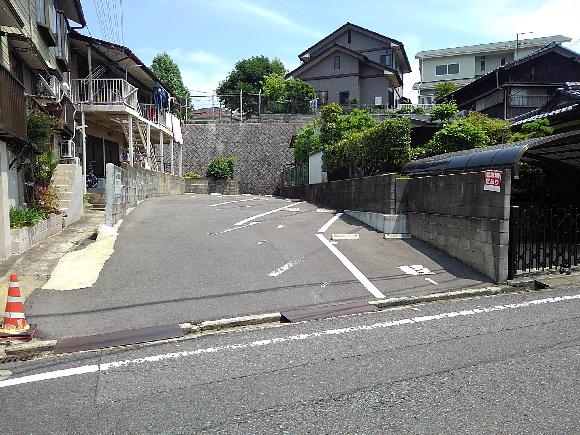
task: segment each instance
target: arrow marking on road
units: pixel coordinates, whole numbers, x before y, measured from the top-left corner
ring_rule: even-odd
[[[324,337],[334,336],[391,327],[442,320],[457,317],[465,317],[501,311],[519,309],[534,306],[576,300],[580,300],[580,292],[579,294],[533,300],[524,302],[458,311],[403,319],[366,325],[361,325],[337,329],[332,329],[321,331],[242,343],[195,349],[197,350],[162,354],[128,360],[82,366],[8,379],[0,381],[0,388],[72,376],[98,372],[103,372],[113,369],[130,366],[157,362],[194,356],[202,354],[209,354],[232,350],[238,350],[265,346],[294,341],[301,341]]]

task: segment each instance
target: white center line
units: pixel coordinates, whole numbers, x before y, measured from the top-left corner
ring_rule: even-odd
[[[296,265],[300,264],[304,259],[304,257],[300,258],[300,259],[289,262],[276,269],[268,274],[268,276],[275,277],[279,276],[279,275],[288,270]]]
[[[83,366],[8,379],[0,381],[0,388],[72,376],[98,372],[103,372],[113,369],[135,365],[139,365],[194,356],[202,354],[211,354],[226,351],[232,351],[272,345],[288,342],[296,342],[319,338],[332,337],[340,335],[413,324],[429,322],[458,317],[467,317],[501,311],[519,309],[528,307],[576,300],[580,300],[580,292],[579,294],[533,300],[524,302],[458,311],[402,319],[365,325],[360,325],[337,329],[331,329],[318,332],[314,332],[234,344],[196,349],[191,351],[186,351],[154,355],[147,357]]]
[[[290,204],[286,206],[282,207],[266,212],[247,218],[234,224],[235,225],[237,226],[242,225],[246,223],[267,215],[289,208],[293,208],[295,205],[303,203],[305,201],[300,201],[302,202],[298,202]]]
[[[338,219],[340,218],[340,216],[344,213],[337,213],[337,214],[327,221],[318,231],[318,233],[322,233],[326,232],[331,225]]]
[[[371,294],[379,299],[386,298],[360,271],[352,262],[334,246],[321,234],[315,234],[321,241],[344,265]]]

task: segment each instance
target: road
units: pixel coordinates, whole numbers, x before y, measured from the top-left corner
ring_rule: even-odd
[[[433,303],[347,317],[216,334],[152,345],[75,354],[1,366],[14,373],[0,382],[2,401],[0,425],[5,433],[378,433],[548,433],[571,434],[580,432],[580,289],[564,289]]]
[[[326,303],[367,300],[393,296],[423,294],[456,289],[489,285],[487,278],[428,245],[416,240],[384,240],[381,234],[344,215],[337,218],[333,211],[319,209],[311,204],[270,197],[188,195],[147,199],[127,216],[120,228],[113,256],[107,261],[94,287],[71,291],[38,290],[27,301],[26,309],[30,321],[38,324],[41,338],[59,338],[108,332],[126,329],[278,311]],[[423,266],[430,275],[410,275],[401,270],[400,266]],[[357,234],[360,239],[330,242],[332,234]],[[334,250],[338,250],[358,273],[339,258]]]

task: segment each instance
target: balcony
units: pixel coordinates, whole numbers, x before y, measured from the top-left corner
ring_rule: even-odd
[[[72,90],[71,94],[73,103],[95,104],[106,105],[125,105],[139,111],[139,105],[137,95],[138,89],[123,79],[93,79],[92,81],[88,79],[76,79],[72,81]]]
[[[404,112],[413,113],[417,112],[424,113],[430,113],[436,105],[437,104],[398,104],[397,106],[397,110]]]
[[[143,104],[139,103],[139,110],[140,114],[143,118],[147,119],[152,122],[166,126],[166,116],[167,110],[159,109],[156,105],[152,104]]]
[[[2,96],[0,99],[0,137],[15,139],[26,140],[27,132],[27,117],[25,91],[24,87],[7,69],[0,65],[0,88],[2,91]]]

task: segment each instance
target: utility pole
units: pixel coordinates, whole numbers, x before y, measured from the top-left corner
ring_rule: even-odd
[[[242,123],[243,115],[243,108],[242,110],[243,104],[242,105],[243,101],[242,89],[240,89],[240,123]]]
[[[261,115],[261,103],[262,99],[261,98],[261,94],[262,90],[260,88],[258,96],[259,101],[258,112],[258,117],[260,121]]]

